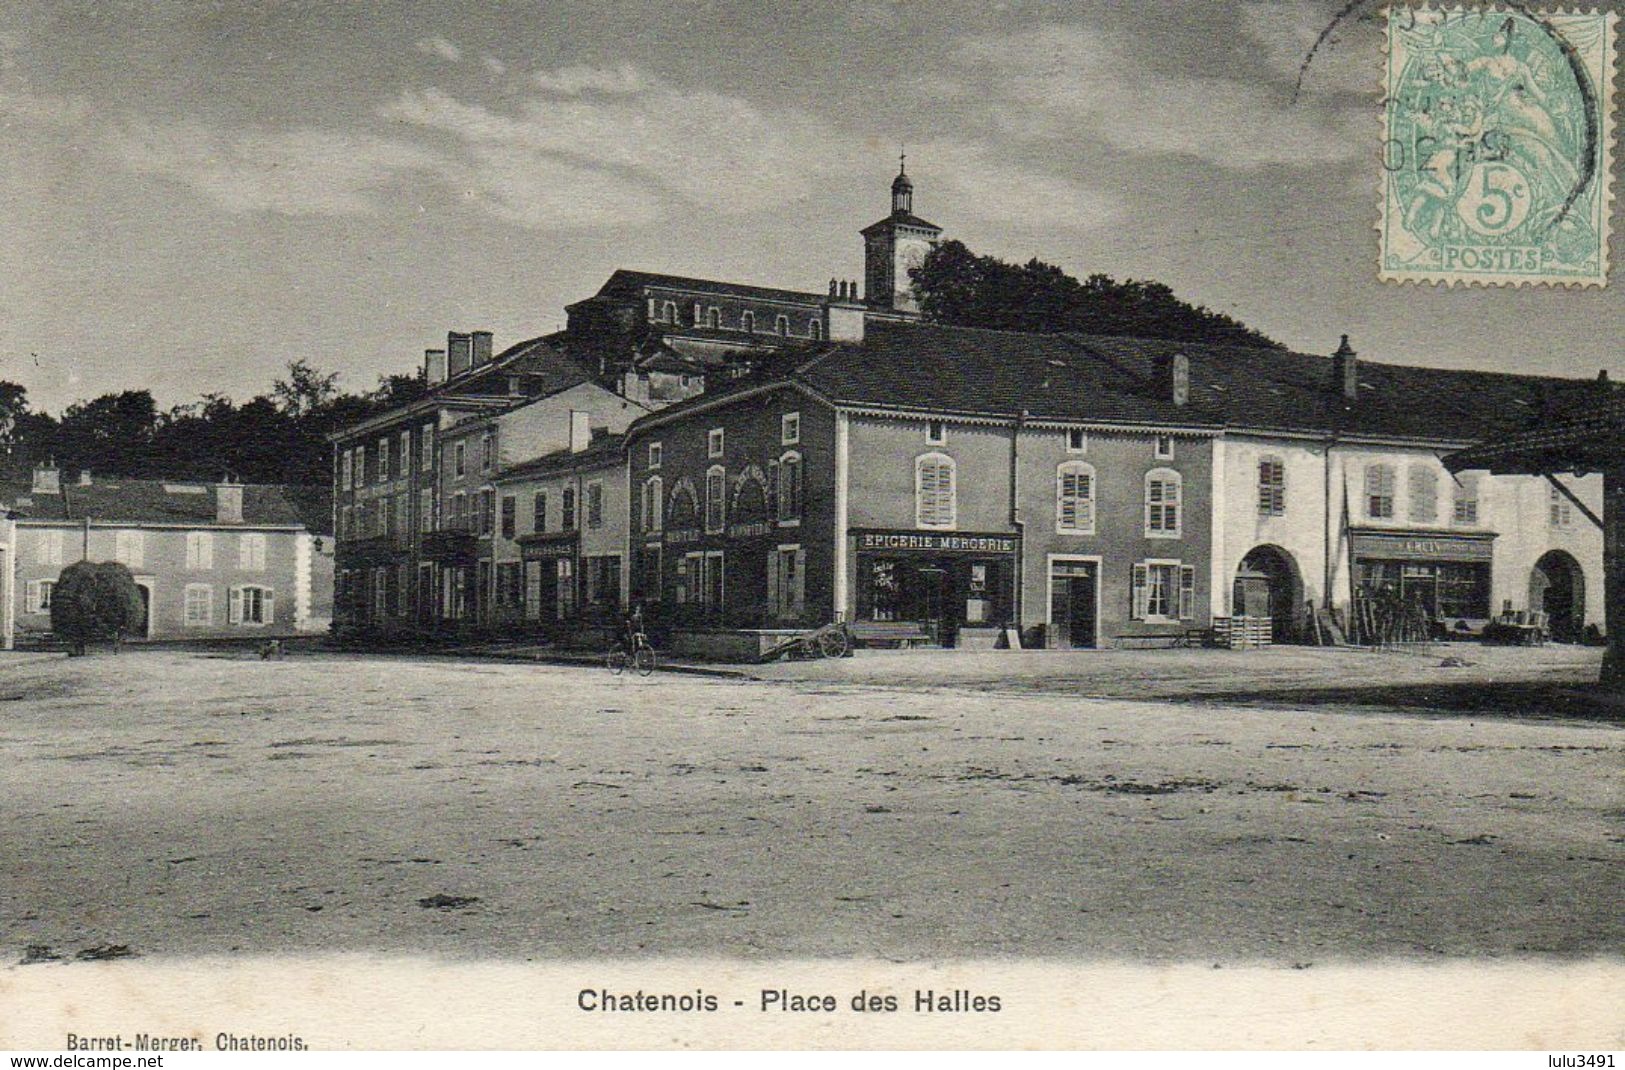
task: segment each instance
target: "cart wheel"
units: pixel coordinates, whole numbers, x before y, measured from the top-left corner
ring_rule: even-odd
[[[633,664],[637,673],[641,676],[646,677],[652,674],[656,667],[656,653],[652,648],[645,646],[640,646],[633,655]]]
[[[606,666],[614,675],[619,675],[627,668],[628,660],[625,650],[620,644],[616,644],[606,655]]]
[[[849,649],[849,638],[845,629],[837,628],[824,632],[819,639],[819,649],[823,656],[829,658],[837,658],[845,656]]]

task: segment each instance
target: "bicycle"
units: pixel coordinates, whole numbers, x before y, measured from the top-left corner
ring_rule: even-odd
[[[656,669],[657,655],[644,632],[640,630],[633,633],[631,637],[632,649],[629,656],[626,643],[620,640],[616,641],[606,655],[606,667],[615,675],[619,675],[631,666],[638,675],[647,677]]]

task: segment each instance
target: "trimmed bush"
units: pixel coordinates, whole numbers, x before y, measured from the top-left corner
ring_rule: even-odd
[[[112,640],[115,650],[123,638],[141,629],[146,612],[140,591],[128,567],[118,562],[82,562],[68,566],[63,570],[52,592],[51,609],[52,630],[70,643],[71,654],[84,655],[87,642],[100,639]]]

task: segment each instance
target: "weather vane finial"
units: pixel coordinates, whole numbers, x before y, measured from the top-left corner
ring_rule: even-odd
[[[906,173],[906,146],[900,144],[900,174]]]

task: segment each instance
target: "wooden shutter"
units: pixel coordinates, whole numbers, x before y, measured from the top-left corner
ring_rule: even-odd
[[[268,625],[275,623],[275,598],[274,591],[270,589],[261,589],[261,611],[260,622]]]
[[[26,588],[24,613],[36,613],[40,611],[41,592],[40,581],[28,581]]]
[[[228,621],[232,624],[241,624],[243,617],[242,606],[243,600],[241,587],[233,587],[229,589],[228,604]]]
[[[1194,619],[1195,574],[1195,567],[1186,565],[1180,568],[1179,608],[1178,613],[1180,619],[1185,620]]]
[[[805,608],[805,551],[801,549],[796,549],[791,556],[794,571],[791,587],[791,612],[794,617],[799,618],[803,616]]]
[[[1135,564],[1132,569],[1132,605],[1131,618],[1137,620],[1144,620],[1147,615],[1148,587],[1148,567],[1143,564]]]

